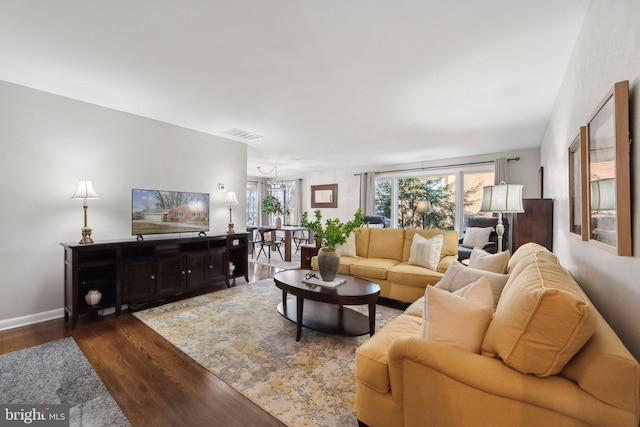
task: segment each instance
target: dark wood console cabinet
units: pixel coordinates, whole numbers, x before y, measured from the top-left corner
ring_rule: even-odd
[[[64,242],[65,320],[71,320],[72,330],[76,325],[79,314],[94,312],[103,309],[115,309],[116,313],[120,312],[123,304],[140,303],[163,297],[201,291],[210,285],[224,282],[228,288],[231,280],[243,276],[248,282],[248,233],[187,238],[112,241],[85,245]],[[85,300],[85,296],[90,289],[97,289],[103,294],[100,303],[90,307]],[[230,272],[230,262],[236,267]]]

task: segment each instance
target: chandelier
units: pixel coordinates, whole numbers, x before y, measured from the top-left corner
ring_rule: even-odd
[[[260,173],[264,175],[269,175],[273,172],[275,171],[275,179],[272,181],[267,181],[267,183],[270,187],[270,188],[274,190],[278,190],[284,187],[285,186],[284,182],[280,181],[278,181],[278,177],[277,166],[275,166],[270,170],[268,172],[264,172],[259,165],[257,168]]]

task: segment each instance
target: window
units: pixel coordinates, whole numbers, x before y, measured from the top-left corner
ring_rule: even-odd
[[[486,215],[479,212],[482,201],[483,187],[487,185],[493,185],[494,177],[493,165],[489,164],[469,170],[449,170],[445,173],[434,171],[433,175],[425,172],[416,173],[405,172],[392,177],[388,175],[376,177],[375,188],[375,204],[376,214],[388,217],[393,227],[411,228],[442,229],[446,230],[461,229],[464,218],[470,215]],[[427,200],[431,202],[433,212],[427,213],[416,212],[417,205],[420,200]]]
[[[258,183],[254,181],[247,182],[246,199],[246,225],[259,225],[258,216],[259,211],[258,206]]]

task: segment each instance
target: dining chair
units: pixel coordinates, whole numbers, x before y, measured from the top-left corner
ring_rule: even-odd
[[[278,240],[274,229],[264,228],[258,230],[260,237],[260,248],[256,257],[256,261],[262,252],[268,258],[268,262],[270,262],[270,258],[272,247],[275,247],[280,255],[282,260],[284,260],[280,247],[281,247],[282,240]]]
[[[300,246],[301,244],[305,243],[305,244],[309,242],[310,238],[309,233],[310,233],[308,229],[304,229],[306,230],[298,230],[293,232],[293,234],[292,238],[296,247],[295,253],[297,254],[299,252]]]

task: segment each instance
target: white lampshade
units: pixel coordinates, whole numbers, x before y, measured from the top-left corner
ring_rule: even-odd
[[[238,201],[236,197],[235,192],[231,191],[227,193],[224,203],[230,205],[237,205],[238,203]]]
[[[433,212],[432,206],[430,201],[428,200],[419,200],[417,204],[416,211],[418,213],[429,213]]]
[[[480,211],[485,212],[518,213],[524,212],[522,200],[522,195],[523,185],[515,184],[509,184],[501,183],[500,185],[488,186],[483,187],[484,190],[482,203]]]
[[[72,199],[100,199],[100,198],[95,191],[92,185],[91,181],[85,179],[81,179],[78,184],[77,190],[71,198]]]
[[[591,182],[591,210],[593,211],[616,210],[616,182],[615,178],[609,178]]]

